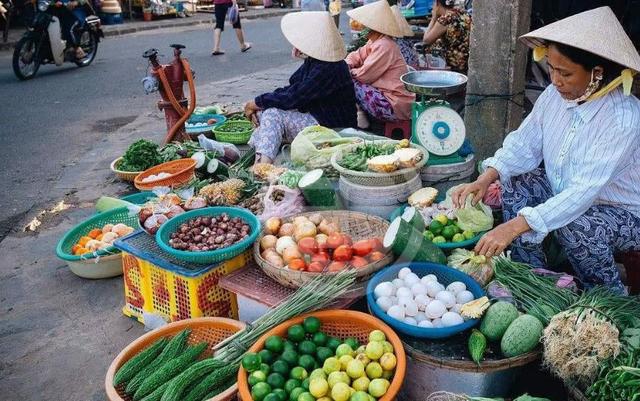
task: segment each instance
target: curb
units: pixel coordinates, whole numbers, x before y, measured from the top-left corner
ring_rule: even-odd
[[[210,18],[199,18],[195,17],[190,19],[170,20],[166,20],[166,23],[134,26],[127,27],[128,24],[103,26],[104,37],[112,37],[130,34],[140,32],[171,28],[204,25],[208,25],[212,23],[213,13]],[[283,16],[288,13],[299,11],[299,9],[280,9],[259,13],[244,15],[240,15],[246,20],[251,20]],[[17,41],[10,41],[6,43],[0,42],[0,51],[12,50],[17,42]]]

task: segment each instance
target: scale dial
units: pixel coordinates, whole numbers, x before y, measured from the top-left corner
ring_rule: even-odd
[[[446,156],[457,152],[464,142],[465,136],[465,127],[463,119],[453,109],[443,106],[432,106],[423,111],[418,118],[415,127],[415,134],[419,143],[427,149],[430,153],[440,156]]]

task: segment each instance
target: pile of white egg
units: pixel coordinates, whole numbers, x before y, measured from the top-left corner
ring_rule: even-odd
[[[438,278],[431,273],[420,278],[406,266],[400,270],[396,279],[378,284],[373,291],[378,306],[391,317],[407,324],[425,328],[434,328],[449,327],[464,323],[464,319],[459,313],[462,305],[475,299],[473,294],[467,290],[464,283],[457,281],[451,283],[446,286],[438,282]]]

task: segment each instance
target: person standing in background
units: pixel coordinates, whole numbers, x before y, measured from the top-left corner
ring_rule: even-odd
[[[220,49],[221,35],[224,28],[225,20],[230,9],[232,10],[231,17],[232,26],[236,33],[237,38],[240,44],[241,52],[245,52],[252,47],[251,43],[245,42],[244,36],[241,25],[239,12],[238,11],[236,0],[214,0],[215,25],[214,30],[214,47],[212,53],[213,56],[222,55],[226,53]]]

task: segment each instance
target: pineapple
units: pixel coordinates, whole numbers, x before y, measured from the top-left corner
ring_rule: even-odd
[[[231,205],[235,205],[239,203],[243,196],[243,190],[246,184],[243,180],[236,178],[232,178],[222,183],[222,187],[221,189],[225,205],[226,204]]]
[[[461,316],[468,319],[476,319],[481,317],[490,305],[488,297],[484,296],[475,300],[462,305],[461,310]]]

